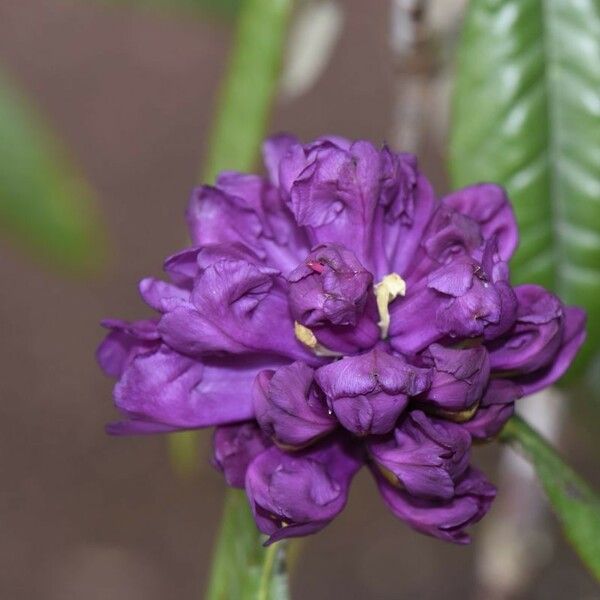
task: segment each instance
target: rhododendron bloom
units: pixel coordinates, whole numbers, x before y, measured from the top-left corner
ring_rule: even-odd
[[[194,190],[186,215],[193,245],[165,260],[166,281],[149,278],[140,283],[141,298],[156,312],[153,319],[129,323],[113,320],[103,322],[110,331],[96,354],[104,371],[117,380],[113,397],[123,419],[107,427],[114,434],[157,433],[215,426],[213,462],[231,486],[245,488],[258,528],[272,541],[317,532],[344,508],[352,478],[363,465],[370,469],[383,499],[393,514],[418,531],[457,543],[469,542],[467,528],[485,515],[495,495],[495,487],[469,464],[472,441],[493,438],[513,413],[516,399],[554,383],[567,370],[584,338],[585,315],[579,308],[567,307],[553,294],[536,285],[511,286],[508,263],[517,245],[518,233],[511,205],[503,189],[493,184],[473,185],[438,200],[413,156],[330,135],[305,145],[289,135],[269,138],[263,147],[267,176],[225,172],[214,183]]]

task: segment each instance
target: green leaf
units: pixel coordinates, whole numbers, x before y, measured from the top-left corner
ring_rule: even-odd
[[[231,489],[228,493],[218,542],[215,553],[211,580],[206,600],[285,600],[289,597],[284,562],[284,542],[275,543],[266,549],[262,546],[263,538],[256,528],[245,495],[242,491]]]
[[[0,71],[0,227],[3,233],[23,244],[39,258],[63,268],[78,271],[94,269],[100,266],[105,251],[103,230],[94,210],[94,194],[81,174],[70,161],[65,150],[47,124],[42,120],[26,97]]]
[[[501,434],[502,441],[508,442],[521,448],[531,461],[543,485],[549,500],[561,523],[566,536],[593,575],[600,581],[600,499],[590,488],[562,459],[548,442],[519,417],[513,417],[505,426]]]
[[[493,181],[505,185],[514,203],[521,231],[521,244],[512,264],[515,282],[537,282],[554,290],[567,302],[584,306],[589,313],[589,337],[583,351],[587,358],[598,352],[600,341],[600,218],[600,0],[470,0],[459,49],[450,145],[450,169],[454,185],[460,186],[479,181]]]

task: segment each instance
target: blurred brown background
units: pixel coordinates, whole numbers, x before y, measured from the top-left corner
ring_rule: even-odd
[[[0,0],[0,60],[36,101],[62,135],[97,190],[113,247],[113,263],[103,276],[94,280],[71,280],[34,263],[5,242],[0,242],[1,417],[0,422],[1,489],[0,598],[15,600],[144,600],[201,598],[208,572],[212,542],[217,530],[225,484],[208,464],[209,434],[203,433],[200,476],[184,482],[170,470],[164,438],[110,439],[103,432],[103,423],[115,417],[111,404],[111,383],[98,371],[92,354],[102,334],[97,322],[106,315],[133,318],[145,312],[134,285],[143,276],[159,272],[163,258],[185,244],[183,210],[200,165],[219,78],[224,69],[231,33],[228,22],[161,15],[155,12],[102,7],[92,2],[45,0]],[[460,549],[413,533],[387,513],[366,473],[356,480],[346,513],[321,534],[306,540],[292,579],[294,599],[365,598],[404,599],[477,598],[473,561],[478,545]],[[377,140],[389,139],[396,76],[387,40],[389,21],[387,1],[345,0],[345,26],[330,63],[314,87],[298,99],[277,105],[272,130],[289,129],[305,139],[328,132]],[[595,585],[564,541],[555,536],[551,558],[522,598],[547,599],[600,598]],[[588,456],[596,444],[573,424],[566,433],[565,449],[577,467],[599,483]],[[444,185],[440,147],[431,142],[421,163],[442,192]],[[475,456],[493,478],[496,448],[485,448]]]

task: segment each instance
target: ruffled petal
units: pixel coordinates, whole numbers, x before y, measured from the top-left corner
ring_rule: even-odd
[[[158,332],[156,322],[148,320],[129,322],[113,319],[108,319],[101,322],[102,326],[110,330],[110,332],[101,343],[96,352],[96,360],[106,375],[118,379],[127,365],[137,354],[145,352],[159,345],[160,336]]]
[[[425,355],[433,364],[433,375],[432,382],[422,401],[423,405],[435,409],[439,409],[444,416],[451,418],[475,407],[480,400],[487,385],[490,373],[489,357],[486,349],[482,346],[461,349],[447,348],[437,344],[432,344],[427,350]]]
[[[474,439],[481,440],[489,440],[498,434],[508,419],[514,414],[514,402],[523,396],[523,389],[517,384],[507,379],[492,379],[489,384],[476,413],[473,418],[461,424],[464,429],[469,432]]]
[[[405,490],[411,495],[426,498],[438,498],[449,499],[453,497],[455,492],[455,484],[467,469],[469,461],[470,435],[458,425],[450,422],[428,418],[422,411],[412,411],[401,421],[390,435],[383,438],[374,438],[367,443],[369,453],[375,464],[392,485]]]
[[[585,340],[586,336],[585,326],[586,322],[586,312],[577,307],[565,307],[564,312],[564,331],[561,345],[551,364],[540,370],[514,379],[522,388],[525,395],[531,394],[550,386],[563,376],[573,361],[579,349]]]
[[[320,364],[319,359],[299,342],[294,335],[294,325],[289,313],[284,285],[276,271],[244,260],[222,259],[204,269],[201,275],[196,279],[190,303],[179,306],[164,315],[159,323],[159,329],[165,342],[182,353],[194,355],[224,352],[236,354],[265,352],[287,356],[293,359],[302,359],[312,364]]]
[[[379,197],[381,157],[380,153],[371,143],[358,141],[346,148],[328,140],[321,141],[303,149],[304,160],[302,165],[298,152],[288,153],[286,160],[291,163],[287,168],[288,173],[287,182],[281,178],[283,185],[287,183],[291,209],[298,224],[306,229],[313,244],[334,243],[352,248],[358,258],[367,268],[371,267],[373,240],[373,226]]]
[[[515,288],[518,306],[516,322],[510,331],[504,336],[495,340],[488,345],[489,349],[492,369],[496,371],[520,374],[532,372],[551,364],[561,345],[565,328],[563,306],[559,299],[540,286],[534,285],[522,285]]]
[[[254,459],[272,445],[271,441],[267,438],[255,422],[250,421],[244,423],[218,426],[214,431],[213,440],[213,463],[216,468],[223,473],[228,484],[233,487],[243,489],[245,485],[245,478],[248,467]]]
[[[290,270],[299,262],[309,249],[308,240],[304,232],[296,227],[292,214],[284,203],[278,192],[265,180],[257,176],[232,172],[224,172],[219,175],[215,186],[203,186],[194,190],[186,215],[188,225],[193,242],[198,245],[223,244],[242,244],[251,250],[259,259],[269,265],[286,272]]]
[[[362,355],[345,357],[340,360],[317,369],[315,376],[317,382],[327,397],[328,402],[338,419],[345,428],[357,435],[382,434],[389,432],[394,426],[398,418],[407,405],[409,396],[414,396],[423,392],[430,385],[430,372],[426,369],[419,369],[408,364],[404,359],[376,348]]]
[[[179,429],[190,429],[252,419],[254,415],[251,390],[253,381],[258,372],[269,366],[279,366],[279,362],[264,356],[253,356],[242,359],[225,358],[209,360],[202,362],[182,355],[163,345],[158,348],[138,355],[128,364],[114,390],[115,403],[118,409],[134,421],[147,422]]]
[[[442,540],[459,544],[466,544],[470,542],[470,535],[464,530],[471,525],[479,521],[488,511],[496,495],[496,488],[476,469],[470,468],[456,485],[455,494],[451,499],[431,500],[416,497],[391,485],[381,474],[375,472],[377,483],[384,502],[395,515],[415,530]]]
[[[519,239],[517,225],[513,209],[504,189],[496,184],[486,183],[481,183],[460,189],[441,199],[442,204],[451,207],[474,220],[479,224],[483,236],[487,239],[497,236],[501,258],[505,261],[509,260],[517,247]]]
[[[281,445],[294,448],[303,447],[332,431],[337,425],[336,419],[328,411],[323,395],[314,383],[314,370],[299,361],[274,371],[262,371],[254,382],[254,406],[256,418],[263,431]]]
[[[261,531],[269,536],[268,544],[286,538],[312,534],[324,528],[342,511],[346,503],[351,480],[362,464],[362,460],[355,454],[350,445],[339,438],[334,437],[316,447],[301,452],[287,453],[275,446],[262,453],[250,464],[246,476],[246,491],[257,526]]]

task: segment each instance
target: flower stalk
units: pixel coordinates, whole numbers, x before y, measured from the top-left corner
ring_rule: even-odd
[[[233,598],[241,600],[285,600],[289,599],[285,559],[287,542],[283,541],[265,548],[261,545],[265,538],[258,531],[252,519],[245,495],[238,490],[228,490],[220,531],[215,549],[209,586],[205,600],[227,600]]]

